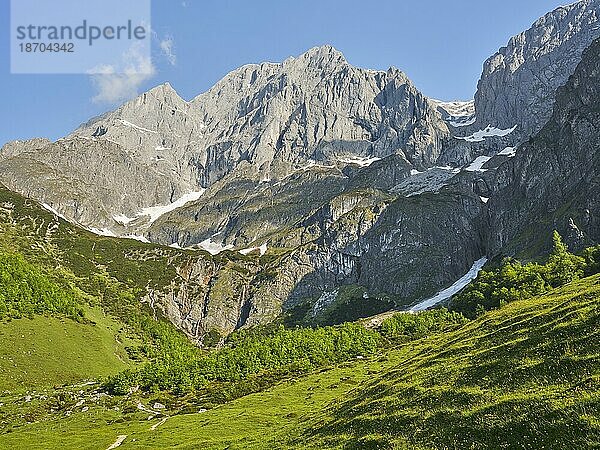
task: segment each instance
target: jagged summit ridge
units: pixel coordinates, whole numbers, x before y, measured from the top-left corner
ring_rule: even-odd
[[[212,88],[187,103],[168,85],[159,86],[94,122],[95,127],[102,126],[109,131],[107,137],[129,149],[140,146],[139,136],[129,140],[119,130],[125,127],[139,131],[156,134],[143,136],[140,143],[147,148],[170,148],[176,151],[176,161],[188,160],[188,169],[181,174],[189,183],[197,182],[205,188],[230,172],[241,159],[256,164],[261,177],[275,178],[288,175],[295,165],[306,163],[309,159],[322,160],[329,154],[340,152],[379,157],[403,151],[410,160],[417,152],[424,155],[418,163],[427,165],[433,162],[439,153],[441,139],[446,130],[437,113],[402,72],[396,69],[380,72],[359,69],[349,64],[341,53],[329,45],[314,48],[295,58],[290,58],[283,62],[246,65],[229,73]],[[435,138],[430,142],[411,140],[412,129],[425,116],[430,116],[428,122],[439,121],[440,127],[429,127],[429,134]],[[349,149],[322,149],[329,144],[338,145],[345,142],[352,143]],[[76,132],[88,134],[97,132],[86,126]],[[156,156],[146,153],[145,163]],[[170,110],[172,118],[164,114]]]
[[[439,165],[459,167],[483,156],[488,158],[505,147],[513,147],[537,130],[550,116],[555,91],[574,70],[583,50],[599,32],[600,0],[584,0],[558,9],[537,20],[531,29],[516,36],[486,62],[475,100],[475,115],[469,103],[441,103],[425,98],[401,70],[374,71],[358,68],[349,63],[340,51],[329,45],[315,47],[300,55],[281,62],[246,65],[229,73],[212,88],[189,101],[182,99],[168,82],[156,87],[114,110],[83,125],[65,140],[74,140],[84,153],[101,148],[106,161],[121,161],[144,170],[170,187],[168,192],[158,197],[151,187],[126,179],[112,184],[124,187],[132,201],[116,201],[112,209],[106,200],[107,217],[83,213],[86,208],[93,209],[98,189],[74,179],[74,173],[57,160],[61,148],[40,140],[6,145],[2,158],[12,158],[9,166],[32,165],[17,158],[27,152],[26,158],[44,164],[46,170],[78,187],[78,196],[88,200],[72,199],[73,194],[40,185],[36,190],[68,217],[89,217],[97,224],[109,226],[115,214],[131,217],[143,209],[172,203],[187,195],[244,177],[254,182],[284,179],[304,167],[336,167],[342,170],[347,161],[374,161],[395,155],[417,172]],[[18,172],[6,170],[14,175],[7,183],[17,186]],[[89,172],[102,173],[98,168],[88,167]],[[116,198],[124,193],[113,192]]]
[[[331,45],[326,44],[321,46],[313,47],[299,57],[285,61],[290,64],[294,62],[302,61],[306,61],[311,65],[317,67],[321,67],[329,65],[340,66],[348,63],[343,53],[335,48]]]
[[[330,45],[313,48],[301,55],[281,62],[246,65],[229,73],[212,88],[189,101],[183,100],[168,83],[157,86],[116,109],[90,121],[65,138],[85,148],[82,153],[101,147],[107,160],[120,160],[125,153],[130,164],[144,168],[173,186],[160,202],[173,202],[190,192],[198,192],[240,172],[254,181],[283,179],[308,164],[328,165],[345,161],[374,160],[397,154],[419,169],[434,165],[440,154],[443,142],[448,136],[448,128],[434,105],[420,93],[402,71],[392,68],[387,71],[375,71],[358,68],[348,63],[343,54]],[[68,217],[90,218],[96,227],[110,227],[114,215],[132,217],[141,209],[157,206],[153,189],[137,181],[123,190],[134,199],[124,211],[122,202],[115,201],[115,209],[107,208],[108,217],[96,217],[96,213],[83,215],[80,209],[92,209],[97,188],[91,187],[80,194],[87,199],[74,202],[62,193],[40,186],[39,191],[47,192],[42,200],[53,205]],[[57,160],[39,158],[72,185],[73,174]],[[10,147],[13,154],[25,147],[33,160],[40,145],[38,141],[34,146],[23,144]],[[55,147],[49,146],[43,152],[57,151]],[[88,166],[90,172],[100,172],[96,167]],[[113,184],[127,183],[126,179]]]

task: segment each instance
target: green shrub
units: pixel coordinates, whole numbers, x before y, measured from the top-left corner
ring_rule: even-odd
[[[527,299],[579,279],[586,274],[590,274],[598,272],[599,250],[588,249],[582,257],[571,254],[556,230],[553,235],[553,249],[545,264],[532,263],[524,264],[512,259],[505,259],[498,268],[480,272],[476,280],[453,298],[450,304],[450,309],[460,312],[470,318],[477,317],[484,310],[496,309],[505,304],[513,301]]]
[[[177,394],[181,394],[204,388],[208,383],[215,382],[225,383],[245,381],[257,375],[271,374],[275,378],[292,373],[302,373],[334,363],[372,354],[380,347],[380,335],[357,324],[348,323],[337,327],[287,329],[282,326],[261,328],[235,333],[229,339],[226,347],[208,354],[204,353],[198,349],[192,349],[181,341],[178,345],[174,339],[168,345],[161,348],[155,359],[136,372],[125,372],[109,379],[105,385],[109,391],[116,394],[127,392],[129,388],[138,385],[146,391],[171,391]]]
[[[470,318],[476,317],[478,311],[495,309],[509,302],[529,298],[547,291],[552,288],[547,279],[547,270],[545,266],[534,263],[524,265],[515,260],[507,259],[502,262],[500,267],[494,270],[482,271],[473,282],[453,298],[450,304],[450,309],[461,313]]]
[[[549,257],[546,265],[548,282],[554,287],[558,287],[579,279],[584,275],[585,259],[579,256],[569,253],[568,248],[557,231],[553,232],[553,250]]]
[[[37,266],[29,263],[19,254],[0,251],[0,319],[7,318],[13,318],[30,317],[36,314],[63,314],[77,320],[83,319],[83,311],[80,305],[81,295],[67,285],[61,285],[53,279],[52,274],[45,272]]]
[[[469,321],[462,314],[455,312],[449,312],[446,308],[425,311],[417,313],[398,313],[391,317],[384,320],[381,326],[381,334],[388,339],[397,340],[407,340],[420,338],[437,332],[450,330]]]
[[[600,273],[600,244],[599,246],[591,247],[587,248],[583,253],[584,262],[584,276],[591,276],[595,274]]]

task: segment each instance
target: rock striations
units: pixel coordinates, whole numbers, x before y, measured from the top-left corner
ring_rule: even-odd
[[[600,119],[600,40],[596,40],[584,54],[583,59],[565,86],[558,90],[553,114],[549,121],[536,136],[516,150],[516,156],[500,166],[494,175],[495,187],[499,191],[493,194],[490,202],[491,230],[489,248],[492,253],[501,251],[510,254],[525,250],[530,256],[548,248],[550,243],[543,239],[555,229],[561,233],[574,250],[600,242]]]

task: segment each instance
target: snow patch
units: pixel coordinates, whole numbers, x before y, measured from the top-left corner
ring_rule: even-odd
[[[224,251],[233,249],[233,245],[230,244],[224,247],[221,243],[215,243],[209,238],[204,241],[198,244],[198,248],[202,249],[208,252],[213,256],[218,254]]]
[[[455,117],[469,117],[475,115],[475,109],[474,100],[466,101],[447,101],[449,102],[434,99],[430,99],[437,107],[442,109],[449,115]]]
[[[59,212],[49,205],[45,203],[42,203],[43,208],[54,214],[54,215],[63,219],[64,220],[68,221],[66,218],[66,217],[59,213]]]
[[[204,194],[205,190],[203,190],[186,194],[174,202],[168,205],[145,208],[139,213],[137,215],[138,217],[143,216],[150,216],[149,224],[153,223],[159,218],[165,214],[166,214],[184,206],[189,203],[197,200]]]
[[[456,128],[469,126],[475,123],[477,119],[475,116],[474,116],[469,119],[466,119],[462,121],[454,120],[449,121],[450,125],[451,125]]]
[[[375,162],[382,159],[378,157],[373,157],[351,156],[347,156],[349,157],[339,158],[338,161],[344,163],[357,165],[364,168],[369,166]]]
[[[460,168],[458,168],[450,166],[435,166],[427,169],[428,171],[439,170],[448,171],[454,174],[458,174],[460,172]]]
[[[266,243],[265,243],[258,247],[249,248],[245,249],[239,251],[239,253],[243,255],[247,255],[255,251],[259,251],[260,252],[260,256],[262,256],[267,252],[268,248]]]
[[[480,196],[480,198],[482,202],[487,204],[489,200],[490,199],[482,196]]]
[[[119,119],[122,124],[128,127],[133,128],[139,131],[147,132],[157,134],[157,131],[151,130],[134,124],[128,121],[123,119]]]
[[[459,292],[475,279],[488,260],[484,257],[474,263],[470,270],[463,277],[456,281],[453,285],[446,289],[441,291],[433,297],[419,303],[411,308],[409,311],[412,312],[424,311],[438,304],[443,301],[448,299]]]
[[[118,223],[125,226],[129,225],[132,222],[136,220],[136,218],[130,218],[124,215],[125,214],[121,214],[119,215],[113,216],[113,219]]]
[[[156,151],[160,151],[171,150],[172,148],[173,147],[156,146],[155,149]]]
[[[463,127],[471,125],[476,121],[474,101],[456,101],[446,102],[432,99],[431,101],[436,105],[438,109],[442,114],[445,120],[453,127]]]
[[[115,233],[110,230],[106,228],[101,229],[95,228],[89,228],[89,231],[97,235],[107,237],[117,237]]]
[[[517,126],[507,129],[501,129],[488,125],[484,130],[480,130],[467,137],[463,137],[455,136],[457,139],[464,140],[468,142],[481,142],[485,141],[489,137],[503,137],[508,135],[512,133],[516,130]]]
[[[473,172],[484,172],[488,170],[482,168],[484,164],[488,162],[491,158],[492,157],[484,156],[479,156],[467,167],[465,169],[466,171]]]
[[[506,147],[506,148],[498,153],[498,155],[501,155],[510,157],[514,157],[516,154],[516,147]]]

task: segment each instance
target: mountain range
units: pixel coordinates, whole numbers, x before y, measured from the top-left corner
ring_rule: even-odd
[[[479,261],[518,255],[532,260],[548,252],[552,230],[558,230],[574,251],[600,241],[598,174],[598,63],[595,40],[600,37],[600,0],[585,0],[551,11],[485,61],[474,101],[448,102],[427,98],[399,68],[377,71],[354,67],[333,47],[325,45],[279,63],[250,64],[233,71],[207,91],[187,102],[168,84],[160,85],[100,117],[93,118],[57,142],[40,139],[7,143],[0,151],[0,181],[9,189],[35,201],[66,221],[101,235],[172,247],[163,251],[192,258],[176,266],[170,283],[147,287],[142,298],[159,309],[198,343],[213,330],[224,336],[239,328],[268,323],[287,313],[301,323],[335,323],[396,309],[407,309],[450,286]]]

